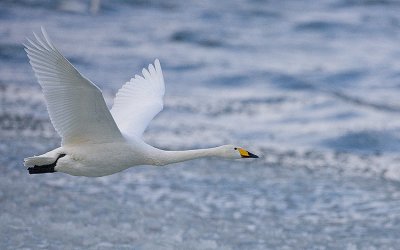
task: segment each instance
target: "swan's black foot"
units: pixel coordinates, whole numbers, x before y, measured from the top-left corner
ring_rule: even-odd
[[[56,172],[55,169],[55,167],[57,163],[58,159],[59,159],[65,156],[65,154],[60,154],[54,163],[51,164],[38,166],[36,164],[34,167],[30,167],[28,168],[29,174],[39,174],[48,173],[52,173]]]
[[[51,173],[55,172],[54,167],[55,169],[55,165],[54,163],[52,164],[40,166],[28,167],[29,174],[36,174]]]

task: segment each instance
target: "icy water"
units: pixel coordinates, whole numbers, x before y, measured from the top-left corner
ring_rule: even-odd
[[[264,1],[102,1],[98,11],[86,1],[0,1],[0,245],[1,249],[398,249],[400,242],[400,70],[400,5],[398,1],[382,0]],[[164,110],[151,124],[145,135],[146,141],[164,149],[185,149],[230,143],[242,145],[263,157],[252,161],[197,160],[164,167],[136,167],[108,177],[96,178],[72,177],[61,173],[29,176],[22,163],[24,157],[45,152],[59,145],[59,139],[50,123],[39,86],[28,63],[22,44],[35,31],[39,31],[41,25],[45,26],[51,38],[65,56],[86,76],[101,87],[109,106],[117,89],[157,57],[163,66],[167,90]]]

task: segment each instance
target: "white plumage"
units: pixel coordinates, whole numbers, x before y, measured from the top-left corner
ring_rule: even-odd
[[[35,34],[36,42],[28,40],[30,44],[25,46],[31,65],[42,88],[47,102],[47,106],[51,121],[56,130],[62,138],[62,145],[80,143],[105,143],[123,139],[113,118],[108,110],[100,89],[77,71],[73,66],[51,43],[44,29],[42,30],[45,40],[43,40]]]
[[[227,158],[257,158],[257,156],[239,147],[228,145],[206,149],[179,151],[166,151],[158,149],[147,144],[141,139],[142,135],[149,123],[163,108],[163,100],[165,88],[161,66],[158,60],[141,71],[143,76],[136,75],[119,90],[115,98],[111,112],[108,110],[100,89],[93,83],[78,72],[75,68],[57,49],[50,40],[45,30],[42,28],[43,39],[35,34],[36,41],[28,40],[29,44],[24,45],[32,67],[44,93],[51,122],[62,139],[61,146],[45,154],[26,158],[24,162],[31,174],[54,172],[62,172],[74,175],[93,176],[101,176],[113,174],[135,165],[164,165],[181,161],[210,156],[217,156]]]
[[[148,70],[144,69],[141,71],[144,77],[137,75],[124,85],[118,92],[114,100],[114,104],[111,110],[111,113],[121,132],[125,137],[134,136],[141,137],[148,124],[163,108],[163,99],[165,92],[165,87],[161,67],[158,59],[155,59],[154,66],[150,64]]]

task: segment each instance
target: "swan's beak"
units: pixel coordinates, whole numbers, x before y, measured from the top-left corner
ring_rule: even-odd
[[[247,151],[241,148],[238,149],[238,150],[242,158],[259,158],[258,156]]]

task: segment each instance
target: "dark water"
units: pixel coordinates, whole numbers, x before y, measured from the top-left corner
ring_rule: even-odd
[[[97,11],[88,1],[1,1],[0,6],[0,166],[0,249],[9,249],[249,249],[396,249],[399,243],[400,197],[399,179],[400,123],[400,69],[399,58],[400,4],[396,1],[244,1],[102,1]],[[79,178],[61,174],[29,176],[21,163],[24,157],[45,152],[59,145],[59,139],[49,121],[42,95],[21,44],[44,25],[53,41],[66,57],[86,76],[102,88],[107,101],[111,106],[113,96],[119,87],[156,58],[161,60],[167,89],[164,111],[151,123],[145,137],[148,142],[162,148],[181,149],[232,143],[242,145],[263,156],[257,161],[246,162],[240,161],[200,160],[178,164],[164,168],[138,167],[112,176],[100,178]]]

